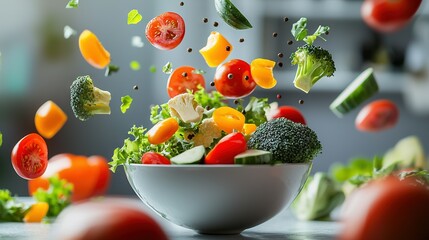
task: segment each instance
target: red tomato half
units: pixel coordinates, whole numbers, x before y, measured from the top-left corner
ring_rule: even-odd
[[[273,114],[272,118],[278,118],[283,117],[288,119],[292,121],[297,123],[306,124],[305,118],[304,118],[302,114],[297,108],[290,106],[280,106],[282,107],[278,107],[275,113]]]
[[[99,169],[99,174],[92,194],[93,196],[97,196],[102,195],[106,193],[109,186],[111,174],[107,160],[103,157],[102,156],[94,155],[95,156],[90,156],[87,160],[90,166],[94,166]]]
[[[154,152],[147,152],[145,153],[144,153],[141,159],[142,164],[171,164],[170,160],[164,156],[158,153]]]
[[[194,73],[195,68],[188,66],[182,66],[175,69],[171,74],[168,80],[167,87],[167,91],[170,98],[172,98],[182,93],[186,93],[188,89],[193,91],[191,92],[197,91],[199,85],[205,89],[205,80],[202,74]]]
[[[257,85],[253,79],[251,74],[250,65],[246,62],[242,60],[238,59],[233,59],[228,62],[221,65],[216,69],[214,80],[215,86],[218,92],[219,92],[226,97],[231,98],[239,98],[244,97],[248,95],[253,92]]]
[[[41,176],[45,171],[48,165],[48,150],[47,145],[44,139],[39,135],[35,133],[31,133],[22,138],[14,147],[11,154],[11,161],[14,169],[19,176],[25,179],[33,179]]]
[[[183,19],[179,14],[172,12],[166,12],[149,21],[149,22],[146,26],[145,34],[150,43],[155,47],[162,50],[170,50],[176,47],[180,44],[184,37],[185,33],[185,23]]]
[[[71,240],[116,240],[120,239],[133,240],[144,239],[163,240],[167,240],[168,237],[161,225],[148,213],[142,210],[135,202],[121,198],[112,198],[108,199],[101,199],[97,201],[85,201],[81,203],[73,204],[62,211],[55,221],[55,226],[52,230],[52,239]]]
[[[399,116],[399,111],[397,107],[394,103],[389,100],[381,99],[383,100],[377,100],[370,103],[363,108],[358,114],[355,121],[356,128],[361,131],[372,132],[380,131],[388,129],[392,127],[397,123]]]
[[[347,198],[344,204],[341,219],[343,223],[339,240],[388,240],[429,239],[429,221],[427,221],[429,214],[429,191],[426,187],[415,182],[415,180],[409,179],[400,181],[395,176],[376,180],[365,185],[351,193]]]
[[[406,25],[410,21],[417,11],[422,1],[420,0],[365,0],[361,8],[361,13],[364,20],[369,26],[378,31],[383,32],[392,32],[398,30]]]
[[[221,139],[207,155],[205,159],[205,164],[234,164],[234,157],[242,152],[246,151],[247,147],[246,141],[244,135],[238,132],[234,132],[227,135]]]

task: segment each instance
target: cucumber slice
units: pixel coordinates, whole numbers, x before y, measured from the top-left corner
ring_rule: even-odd
[[[172,164],[197,164],[201,163],[204,157],[205,153],[205,147],[201,145],[192,148],[176,156],[171,158],[170,160]]]
[[[234,28],[239,30],[252,28],[252,26],[245,16],[240,12],[230,0],[215,0],[215,6],[216,10],[221,18],[229,25]]]
[[[235,164],[271,164],[273,159],[272,154],[271,152],[262,150],[250,149],[251,150],[247,150],[244,152],[235,156],[234,160]]]
[[[374,76],[372,68],[369,68],[363,72],[351,83],[344,89],[341,93],[330,105],[330,109],[339,117],[341,117],[349,112],[355,108],[363,102],[375,94],[379,89],[378,85]]]

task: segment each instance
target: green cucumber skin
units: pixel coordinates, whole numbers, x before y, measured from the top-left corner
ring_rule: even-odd
[[[234,163],[237,164],[241,164],[245,165],[252,164],[273,164],[272,153],[267,152],[266,154],[258,154],[246,156],[241,156],[239,155],[234,158]]]
[[[363,102],[371,97],[380,90],[373,74],[371,73],[365,81],[359,86],[350,93],[345,99],[338,103],[337,99],[330,105],[330,109],[339,117],[343,116],[355,108]]]
[[[223,20],[229,25],[234,28],[239,30],[248,29],[253,27],[244,15],[235,7],[230,0],[215,0],[215,6],[218,13]]]

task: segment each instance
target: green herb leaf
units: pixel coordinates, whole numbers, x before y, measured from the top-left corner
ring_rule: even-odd
[[[167,74],[171,74],[173,70],[171,62],[167,62],[162,68],[162,71]]]
[[[66,6],[66,8],[78,8],[79,2],[79,0],[70,0]]]
[[[202,75],[206,73],[204,70],[200,69],[195,69],[191,72],[193,73]]]
[[[26,213],[29,209],[25,204],[17,202],[12,196],[10,191],[6,189],[0,189],[0,222],[22,222],[24,217]]]
[[[302,16],[297,22],[292,25],[292,29],[291,32],[297,41],[301,41],[302,40],[308,35],[308,31],[306,27],[307,25],[307,18],[303,18]]]
[[[3,136],[1,132],[0,133],[0,148],[2,146],[3,140]]]
[[[135,71],[136,71],[140,70],[141,66],[140,68],[140,63],[137,61],[131,61],[130,64],[130,68]]]
[[[58,216],[61,211],[69,205],[71,204],[72,193],[73,189],[73,184],[69,183],[64,179],[60,179],[56,174],[48,179],[50,185],[48,189],[46,190],[40,188],[34,193],[33,197],[36,201],[40,202],[44,202],[48,203],[49,207],[47,215],[49,217],[54,217]]]
[[[122,103],[120,107],[121,108],[121,112],[124,113],[129,109],[133,100],[129,95],[127,95],[122,97],[121,96],[121,101]]]
[[[150,72],[152,73],[156,73],[157,69],[155,65],[151,65],[149,69]]]
[[[107,77],[111,75],[113,73],[118,72],[120,68],[118,67],[120,66],[113,65],[109,65],[106,69],[105,73],[105,77]]]
[[[312,45],[313,43],[316,39],[318,37],[325,41],[327,40],[320,36],[327,33],[328,33],[330,29],[328,26],[321,26],[319,25],[318,29],[316,31],[313,35],[310,35],[308,36],[303,39],[307,44]]]
[[[139,10],[134,9],[132,10],[128,13],[128,17],[127,22],[128,25],[135,24],[139,23],[142,19],[142,15],[137,11]]]

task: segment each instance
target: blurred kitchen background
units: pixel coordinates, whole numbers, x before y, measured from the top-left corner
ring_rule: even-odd
[[[48,141],[49,157],[59,153],[69,153],[87,155],[102,155],[110,160],[114,149],[122,145],[132,124],[150,127],[149,114],[150,105],[163,103],[169,100],[165,88],[168,77],[161,69],[168,60],[175,66],[190,65],[205,71],[207,89],[215,70],[207,67],[198,50],[205,46],[207,37],[212,30],[219,31],[227,37],[235,48],[229,58],[240,58],[249,62],[256,57],[269,58],[283,63],[283,67],[276,67],[277,86],[271,90],[256,89],[255,95],[277,101],[282,105],[291,105],[299,108],[307,119],[308,125],[317,132],[323,146],[323,153],[314,160],[313,171],[327,171],[334,162],[345,162],[354,157],[372,157],[383,153],[400,139],[410,135],[417,135],[422,141],[425,149],[429,151],[429,5],[424,1],[416,17],[406,28],[391,34],[380,34],[367,27],[361,18],[360,9],[362,1],[342,0],[234,0],[235,5],[246,15],[253,25],[253,29],[242,31],[233,30],[217,16],[212,0],[183,0],[185,6],[180,6],[180,0],[115,0],[81,0],[78,9],[65,9],[68,0],[57,1],[47,0],[0,0],[0,130],[3,134],[3,144],[0,148],[0,188],[7,188],[19,195],[27,195],[27,182],[16,174],[10,162],[10,153],[16,142],[25,135],[36,131],[34,124],[34,115],[39,106],[48,100],[53,100],[68,114],[68,121],[59,133]],[[354,119],[362,106],[340,119],[329,110],[329,103],[367,66],[373,66],[381,89],[379,93],[366,102],[383,98],[392,99],[400,108],[400,119],[396,127],[380,133],[365,133],[355,130]],[[298,44],[287,45],[292,38],[290,32],[291,24],[301,17],[308,17],[310,29],[316,29],[319,24],[331,26],[331,30],[326,43],[318,39],[318,43],[332,52],[337,69],[334,77],[321,79],[308,95],[294,88],[292,82],[296,67],[291,67],[288,57]],[[77,120],[74,116],[69,103],[69,86],[77,76],[91,74],[97,87],[112,92],[111,115],[99,115],[85,122]],[[180,46],[171,51],[157,50],[148,43],[144,35],[146,23],[152,18],[166,11],[176,11],[184,17],[186,24],[186,35]],[[120,66],[120,71],[108,77],[104,77],[104,71],[93,68],[82,59],[78,47],[78,34],[85,29],[89,29],[95,33],[112,56],[112,63]],[[112,176],[109,194],[133,194],[121,167]],[[138,9],[144,19],[138,25],[127,25],[127,14],[132,9]],[[120,96],[129,95],[135,99],[131,107],[124,115],[120,110]],[[76,30],[77,34],[68,39],[63,37],[63,29],[67,25]],[[145,46],[141,48],[132,47],[131,40],[133,36],[141,36]],[[140,62],[141,70],[133,71],[128,64],[134,60]],[[154,73],[148,70],[152,65],[158,70]],[[220,22],[218,27],[212,26],[215,21]],[[277,58],[280,51],[285,57]],[[138,86],[138,90],[133,89],[134,84]],[[281,100],[275,97],[281,93]],[[202,21],[206,16],[208,23]],[[241,44],[239,38],[245,38]],[[194,49],[189,54],[188,48]],[[302,99],[304,104],[297,103]]]

